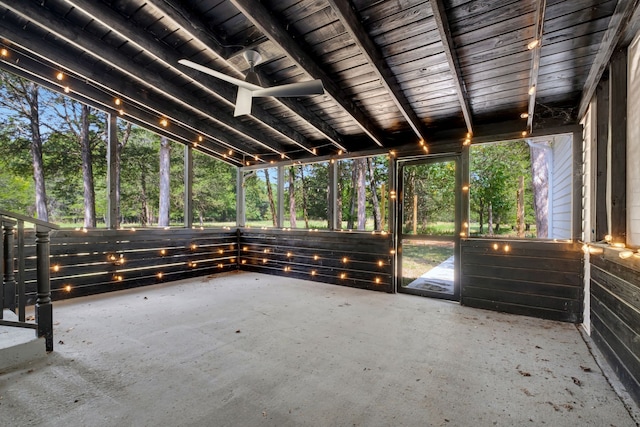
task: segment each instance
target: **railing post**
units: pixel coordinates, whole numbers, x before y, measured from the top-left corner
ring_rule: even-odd
[[[15,222],[4,220],[3,240],[4,266],[3,289],[4,298],[3,309],[7,308],[14,312],[16,311],[16,292],[15,269],[14,242],[14,232]]]
[[[50,265],[49,230],[36,226],[36,242],[37,264],[37,296],[35,308],[35,312],[37,327],[37,337],[45,337],[46,352],[53,351],[53,329],[52,308],[50,282]]]

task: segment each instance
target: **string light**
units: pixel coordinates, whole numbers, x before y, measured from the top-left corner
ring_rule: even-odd
[[[64,91],[64,92],[68,94],[71,91],[69,86],[65,86]]]
[[[510,252],[511,249],[509,245],[507,243],[504,247],[504,252]]]
[[[319,256],[318,255],[314,255],[313,258],[313,259],[317,261],[319,258]]]
[[[62,81],[64,78],[64,74],[62,72],[58,72],[56,76],[56,79],[60,81]]]
[[[5,57],[9,56],[8,55],[8,50],[4,48],[0,50],[0,56]]]
[[[383,261],[381,260],[378,261],[378,266],[381,267],[383,266]]]
[[[160,253],[162,256],[166,255],[166,249],[162,249],[160,252]]]
[[[498,250],[499,246],[497,243],[494,243],[492,246],[494,250]]]
[[[346,273],[341,273],[340,275],[340,279],[345,279],[346,277]]]
[[[162,118],[160,121],[161,126],[166,127],[167,127],[169,123],[167,119],[166,118]]]
[[[54,272],[58,272],[60,268],[60,266],[56,264],[55,266],[54,264],[52,268]]]
[[[375,283],[378,284],[380,284],[381,280],[379,277],[376,277],[375,279]]]
[[[317,274],[316,270],[311,270],[311,273],[310,271],[311,276],[315,276]]]
[[[528,134],[528,132],[526,131],[524,131],[521,133],[522,137],[526,137]]]
[[[520,118],[525,119],[529,117],[529,114],[526,112],[520,114]]]
[[[66,285],[65,284],[64,289],[66,292],[70,292],[72,288],[71,285]]]
[[[115,105],[119,106],[120,104],[121,106],[121,99],[117,98],[115,98],[114,101]]]
[[[162,279],[163,278],[163,274],[162,272],[158,272],[160,273],[156,273],[158,274],[156,275],[158,279]]]
[[[343,263],[347,263],[348,262],[348,258],[347,257],[343,257],[342,260]]]
[[[631,257],[634,255],[633,251],[627,250],[626,250],[619,253],[619,257],[622,259],[626,259]]]
[[[124,111],[125,110],[121,109],[117,112],[119,112],[119,115],[122,115],[120,116],[124,115]]]
[[[536,87],[535,86],[531,86],[528,91],[528,93],[530,96],[534,95],[536,91]]]
[[[194,243],[190,245],[191,249],[191,250],[195,250],[197,247],[198,246]]]
[[[539,46],[540,42],[540,40],[538,39],[534,39],[527,44],[527,48],[528,50],[532,50]]]

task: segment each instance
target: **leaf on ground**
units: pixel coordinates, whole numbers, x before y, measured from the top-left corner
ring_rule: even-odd
[[[574,383],[575,384],[579,386],[583,385],[582,384],[582,383],[579,379],[575,377],[571,377]]]
[[[518,371],[520,374],[521,375],[525,377],[530,377],[531,375],[530,373],[525,371],[519,370]]]
[[[591,368],[589,367],[584,366],[580,365],[580,368],[585,372],[591,372]]]

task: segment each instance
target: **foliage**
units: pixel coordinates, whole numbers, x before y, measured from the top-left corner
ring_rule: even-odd
[[[535,222],[533,207],[533,198],[531,184],[531,176],[529,148],[525,141],[516,141],[490,144],[475,145],[471,148],[470,159],[470,208],[472,213],[471,220],[480,223],[480,234],[484,233],[484,224],[488,224],[490,209],[493,216],[493,224],[516,224],[517,193],[519,176],[524,176],[525,199],[525,221],[530,224]]]

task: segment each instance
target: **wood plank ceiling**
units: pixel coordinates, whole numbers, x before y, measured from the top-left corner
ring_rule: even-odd
[[[561,124],[575,124],[615,48],[623,41],[630,22],[638,21],[638,0],[261,0],[0,0],[0,67],[75,98],[239,166],[260,163],[421,143],[433,144],[506,130],[521,133]],[[299,98],[256,98],[250,116],[233,117],[236,87],[177,63],[182,57],[243,80],[249,67],[241,53],[249,48],[259,51],[264,61],[256,68],[264,86],[321,78],[326,94]]]

